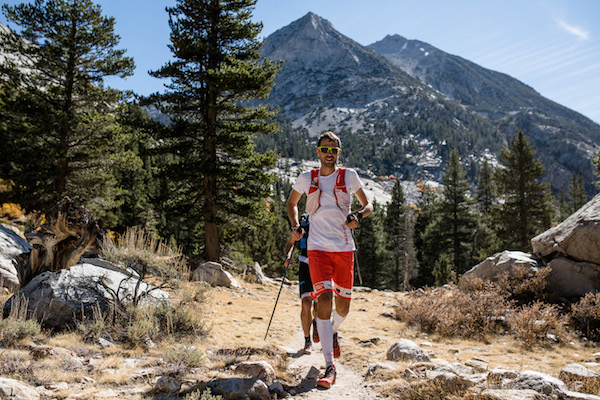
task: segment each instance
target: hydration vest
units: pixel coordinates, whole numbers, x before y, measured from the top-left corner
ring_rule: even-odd
[[[336,171],[337,175],[334,187],[334,195],[337,205],[342,211],[346,215],[350,214],[351,204],[351,195],[346,188],[345,179],[346,168],[338,168]],[[309,215],[313,215],[320,207],[321,189],[319,183],[319,169],[313,169],[311,172],[311,181],[309,190],[307,195],[306,212]]]
[[[309,225],[308,214],[302,214],[300,218],[300,227],[304,230],[304,234],[299,242],[300,253],[299,258],[300,261],[308,264],[308,257],[307,242],[309,231]]]

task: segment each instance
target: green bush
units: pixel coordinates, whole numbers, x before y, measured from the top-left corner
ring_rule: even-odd
[[[28,310],[28,302],[20,297],[15,295],[11,304],[11,309],[8,317],[0,320],[0,346],[13,345],[17,342],[28,337],[33,337],[41,333],[41,326],[37,320],[29,318],[27,308]]]
[[[8,318],[0,320],[0,343],[2,346],[13,345],[17,342],[28,337],[33,337],[41,333],[41,325],[36,320],[28,319],[23,319]]]
[[[203,353],[194,346],[185,345],[181,345],[173,349],[173,348],[168,349],[163,353],[163,357],[165,361],[176,364],[183,364],[189,367],[198,367],[204,364],[204,357]]]

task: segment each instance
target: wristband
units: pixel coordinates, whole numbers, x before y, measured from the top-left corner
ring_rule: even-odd
[[[358,221],[362,220],[363,216],[363,215],[362,211],[358,211],[357,213],[356,211],[356,214]]]

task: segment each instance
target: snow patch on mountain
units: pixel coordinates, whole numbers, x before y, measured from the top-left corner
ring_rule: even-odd
[[[392,176],[376,176],[368,172],[356,169],[363,183],[363,189],[371,202],[376,201],[380,205],[386,205],[391,202],[392,190],[397,179]],[[297,161],[292,159],[282,158],[269,172],[275,174],[282,181],[287,180],[293,184],[300,173],[321,167],[319,161],[311,160],[307,160]],[[417,204],[420,197],[420,189],[415,181],[401,181],[401,183],[407,204]],[[422,183],[429,187],[437,189],[441,188],[440,184],[432,180],[428,180]],[[339,167],[345,167],[343,164]]]

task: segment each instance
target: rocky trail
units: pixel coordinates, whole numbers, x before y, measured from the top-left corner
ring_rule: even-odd
[[[342,362],[336,359],[337,377],[335,384],[329,389],[323,389],[316,387],[316,382],[319,376],[324,370],[325,366],[320,344],[313,343],[313,349],[310,355],[303,354],[301,350],[304,344],[304,338],[301,328],[294,337],[291,343],[288,345],[290,353],[290,361],[288,367],[288,371],[292,375],[298,378],[299,384],[289,392],[296,398],[311,400],[327,400],[350,399],[374,400],[383,398],[370,388],[362,376],[350,368],[346,367]]]

